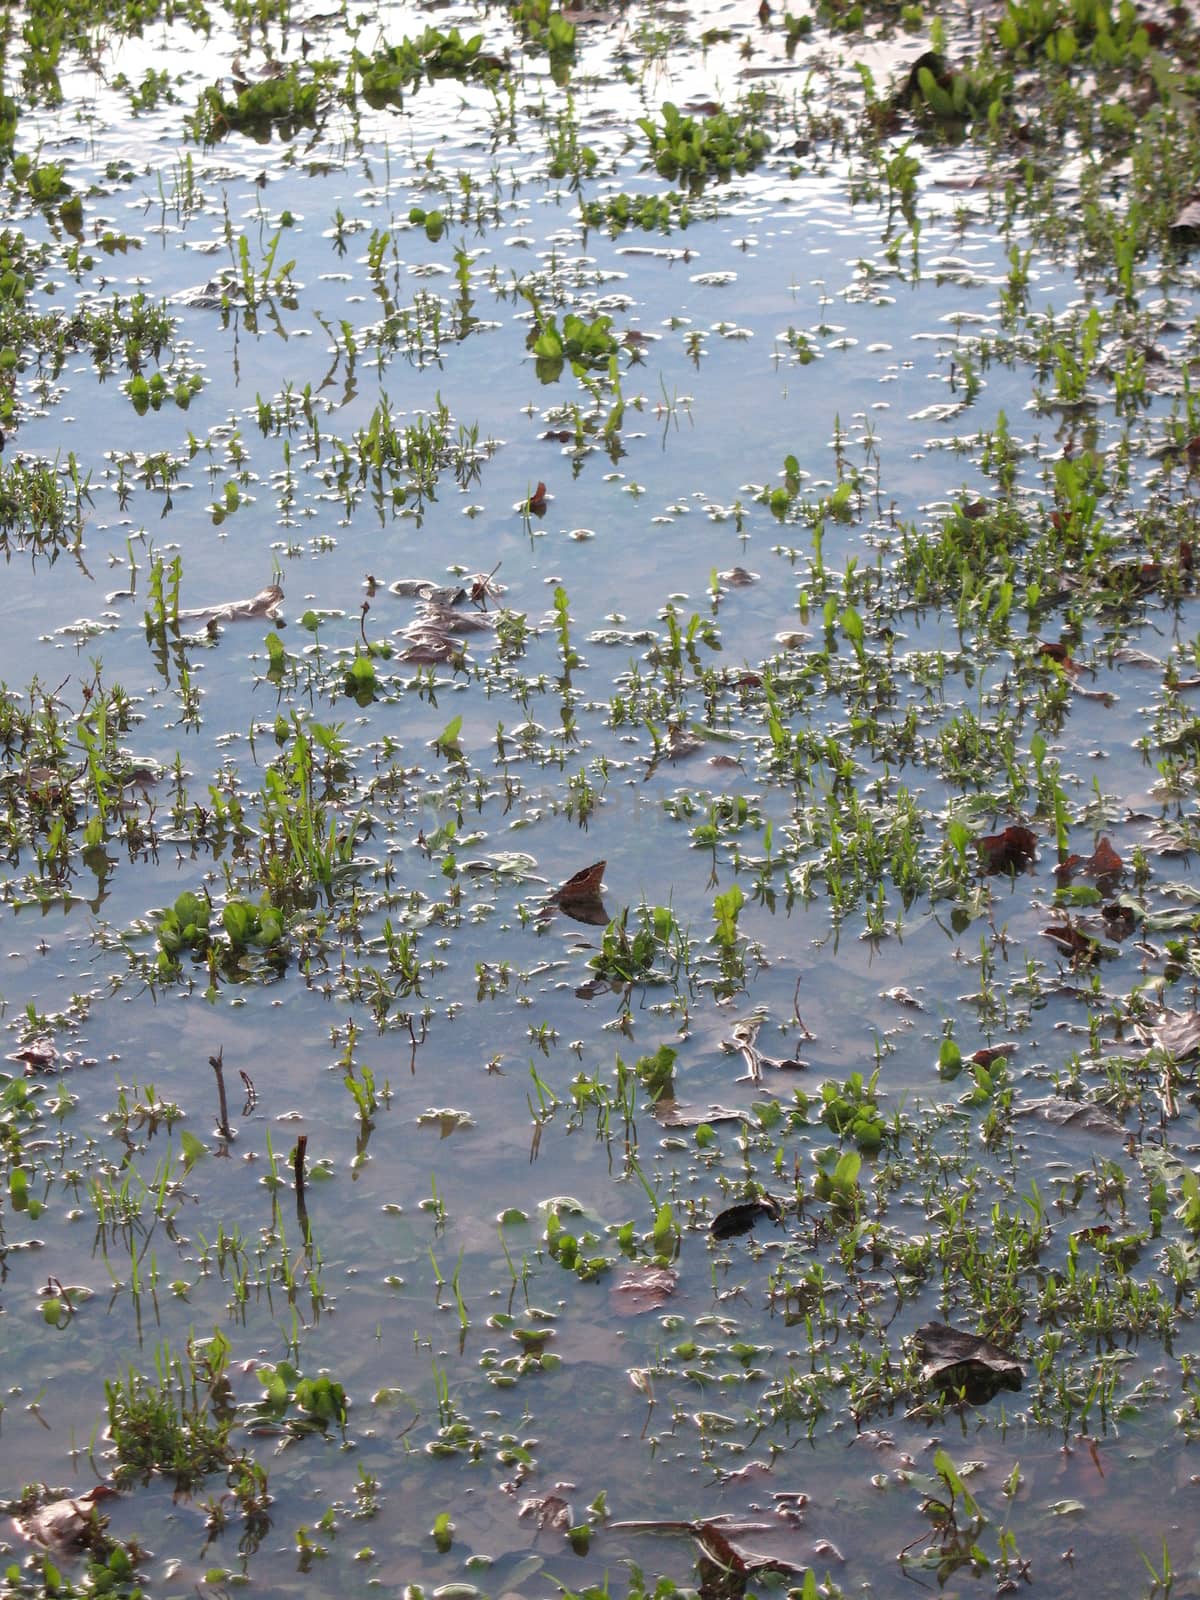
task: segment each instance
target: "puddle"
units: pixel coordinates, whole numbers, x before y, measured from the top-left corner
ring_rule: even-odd
[[[15,1504],[4,1592],[377,1589],[414,1597],[889,1592],[1195,1594],[1196,1282],[1196,755],[1200,620],[1194,572],[1194,270],[1188,263],[1191,20],[1094,5],[963,18],[879,6],[783,12],[387,7],[369,17],[228,4],[13,13],[0,115],[0,547],[0,876],[4,1495]],[[937,1322],[989,1342],[1007,1381],[985,1395],[967,1364],[931,1375],[920,1331]]]

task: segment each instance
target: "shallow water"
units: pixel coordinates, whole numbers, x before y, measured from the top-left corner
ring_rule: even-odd
[[[35,343],[21,345],[2,463],[74,461],[88,489],[79,537],[35,554],[13,537],[0,596],[0,669],[9,721],[31,704],[42,725],[5,739],[4,1018],[12,1048],[55,1041],[37,1109],[5,1101],[3,1484],[83,1489],[118,1465],[104,1387],[222,1331],[236,1421],[230,1439],[268,1472],[267,1520],[251,1523],[219,1471],[181,1495],[161,1469],[105,1504],[112,1534],[148,1547],[140,1575],[153,1593],[383,1588],[507,1595],[642,1593],[628,1566],[713,1597],[824,1579],[825,1590],[1087,1593],[1194,1592],[1194,1039],[1173,1060],[1152,1047],[1164,1006],[1194,1019],[1194,595],[1188,470],[1162,454],[1188,442],[1193,275],[1153,237],[1125,303],[1087,251],[1073,137],[1047,153],[1062,216],[1003,197],[1029,152],[1024,135],[950,145],[904,122],[878,147],[861,124],[856,56],[884,86],[929,43],[875,18],[862,45],[817,23],[789,59],[780,20],[638,8],[581,23],[568,84],[556,86],[506,11],[386,7],[356,34],[359,49],[455,25],[513,58],[496,91],[443,78],[378,111],[326,88],[316,125],[295,138],[186,140],[183,119],[233,61],[350,59],[352,16],[251,23],[230,7],[205,39],[178,22],[61,63],[62,105],[23,105],[16,151],[60,161],[84,205],[84,239],[124,229],[132,248],[82,263],[60,216],[6,178],[26,249],[47,243],[30,298],[59,316],[139,290],[167,306],[166,401],[138,415],[121,346],[104,377],[83,348],[40,383]],[[773,152],[752,172],[698,187],[686,230],[582,228],[578,199],[662,191],[636,117],[759,90]],[[932,1318],[1003,1343],[1026,1364],[1025,1383],[982,1404],[930,1391],[912,1341]],[[400,660],[419,602],[388,585],[491,575],[460,664]],[[1094,303],[1104,328],[1154,341],[1171,379],[1122,402],[1110,358],[1084,350],[1088,406],[1051,404],[1068,345]],[[547,315],[613,316],[614,362],[543,382],[527,345]],[[397,429],[451,418],[435,485],[405,496],[415,458],[373,476],[362,436],[384,395]],[[720,1582],[685,1529],[620,1527],[723,1517],[754,1526],[734,1538],[784,1570]],[[263,1412],[264,1362],[344,1385],[344,1423]],[[878,1103],[848,1200],[820,1198],[817,1153],[856,1148],[838,1094]],[[283,587],[279,618],[176,619],[150,586],[176,557],[183,611]],[[220,908],[269,894],[284,920],[272,953],[229,947]],[[211,944],[167,950],[162,913],[186,890],[212,898]],[[916,133],[918,238],[873,166]],[[575,921],[546,900],[576,870],[605,861],[603,909]],[[759,1191],[780,1202],[781,1224],[714,1238],[713,1216]],[[945,1039],[1006,1047],[1007,1075],[937,1071]],[[946,567],[911,553],[978,498],[984,515]],[[987,835],[1032,826],[1038,857],[989,872]],[[577,182],[549,171],[573,115],[597,161]],[[178,102],[135,116],[125,88],[165,65]],[[1090,856],[1103,834],[1122,859],[1095,896],[1086,862],[1055,878],[1055,857]],[[631,938],[657,907],[661,936],[618,982],[621,912]],[[1103,1109],[1107,1128],[1051,1124],[1041,1103],[1055,1095]],[[760,1020],[759,1050],[804,1067],[748,1075],[736,1028]],[[942,1449],[979,1504],[940,1521]],[[1065,951],[1044,936],[1069,915],[1100,945]],[[50,1328],[41,1303],[67,1285],[92,1291]],[[373,645],[374,690],[353,698],[345,674]],[[1096,509],[1079,513],[1071,472],[1092,462]],[[116,804],[117,773],[132,759],[158,767]],[[649,1061],[670,1048],[679,1125]],[[568,1500],[577,1549],[536,1503]],[[299,1205],[289,1152],[304,1135],[309,1177]],[[625,1274],[675,1273],[647,1303]],[[217,1128],[216,1054],[222,1055],[231,1127]],[[409,216],[438,205],[451,220],[437,239]],[[169,491],[142,478],[163,451],[174,465]],[[39,1560],[15,1532],[12,1556],[38,1584]],[[170,393],[194,371],[204,382],[183,409]],[[716,896],[743,889],[723,935]]]

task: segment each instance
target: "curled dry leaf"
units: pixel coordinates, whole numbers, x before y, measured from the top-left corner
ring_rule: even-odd
[[[1084,670],[1071,656],[1066,645],[1058,642],[1038,641],[1038,652],[1040,656],[1053,662],[1058,665],[1070,676],[1074,676]]]
[[[732,1041],[723,1044],[724,1049],[742,1054],[748,1069],[746,1077],[749,1081],[757,1082],[761,1080],[763,1067],[775,1070],[804,1070],[808,1064],[798,1057],[788,1058],[778,1058],[770,1056],[758,1049],[756,1042],[762,1023],[762,1017],[742,1021],[734,1026]]]
[[[673,762],[684,758],[703,748],[704,740],[683,726],[672,724],[668,730],[666,745],[666,758]]]
[[[610,919],[601,897],[603,876],[606,866],[605,860],[574,873],[547,901],[548,907],[555,907],[573,920],[591,926],[605,926]]]
[[[630,1267],[610,1290],[609,1299],[614,1308],[626,1314],[640,1314],[656,1310],[666,1303],[675,1292],[678,1276],[674,1269],[645,1265]]]
[[[747,1541],[751,1535],[766,1536],[767,1541],[779,1531],[777,1523],[737,1521],[729,1518],[712,1518],[693,1521],[668,1519],[626,1520],[610,1524],[612,1530],[642,1531],[661,1533],[685,1533],[691,1536],[711,1562],[736,1580],[755,1573],[772,1573],[786,1577],[802,1575],[805,1568],[784,1557],[761,1552],[749,1547]],[[734,1592],[723,1585],[720,1593]]]
[[[970,1063],[981,1066],[987,1069],[996,1061],[1003,1058],[1009,1060],[1019,1047],[1015,1042],[1004,1042],[993,1046],[980,1048],[966,1058]]]
[[[59,1055],[57,1048],[52,1039],[43,1037],[29,1040],[17,1050],[9,1054],[5,1059],[25,1063],[26,1076],[52,1072],[58,1063]]]
[[[1163,666],[1163,661],[1138,647],[1124,646],[1113,651],[1112,657],[1113,661],[1121,664],[1158,670]]]
[[[975,842],[983,870],[988,873],[1016,872],[1023,871],[1033,863],[1036,857],[1037,837],[1032,830],[1021,825],[1010,825],[997,835],[979,837]]]
[[[552,902],[563,907],[576,903],[591,903],[597,901],[601,896],[603,875],[607,865],[606,860],[602,860],[576,872],[563,883],[551,897]]]
[[[897,986],[880,992],[880,998],[886,999],[907,1008],[924,1011],[925,1007],[910,991],[902,986]]]
[[[439,601],[426,601],[414,619],[403,628],[396,631],[396,637],[406,641],[405,647],[397,653],[400,660],[419,663],[437,663],[462,658],[465,648],[457,636],[466,633],[491,630],[492,618],[477,612],[460,612]]]
[[[394,582],[388,586],[390,593],[402,598],[414,598],[441,605],[457,605],[467,599],[467,589],[456,585],[440,585],[433,580],[423,579],[401,579]]]
[[[517,508],[521,513],[539,517],[543,516],[547,508],[548,498],[547,488],[544,482],[539,481],[526,500]]]

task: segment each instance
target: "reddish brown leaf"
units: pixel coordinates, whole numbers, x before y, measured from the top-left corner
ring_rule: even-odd
[[[1055,943],[1076,962],[1086,962],[1095,958],[1101,948],[1098,941],[1084,934],[1068,923],[1052,925],[1041,930],[1041,936],[1048,938]]]
[[[529,496],[524,509],[531,515],[539,517],[543,516],[547,508],[547,488],[545,482],[539,481],[534,490]]]
[[[1092,855],[1086,858],[1073,853],[1055,869],[1057,878],[1060,883],[1068,882],[1077,873],[1099,880],[1114,878],[1123,871],[1123,861],[1106,836],[1102,836]]]
[[[708,1557],[733,1574],[741,1576],[747,1573],[747,1564],[742,1555],[721,1530],[710,1522],[701,1522],[696,1525],[694,1536]]]
[[[1036,854],[1037,838],[1033,831],[1021,825],[1011,825],[997,835],[980,837],[975,841],[983,869],[989,873],[1012,872],[1022,871],[1034,862]]]
[[[564,906],[574,902],[594,902],[600,897],[603,876],[607,863],[603,860],[576,872],[561,885],[552,897],[554,902]]]
[[[1085,870],[1091,875],[1097,877],[1114,876],[1123,870],[1122,860],[1111,844],[1107,836],[1102,836],[1093,854],[1086,864]]]
[[[1072,661],[1067,647],[1061,643],[1055,642],[1039,641],[1038,646],[1039,654],[1061,664],[1065,664]]]
[[[1016,1043],[1006,1042],[990,1047],[982,1047],[967,1057],[968,1061],[987,1069],[996,1061],[1000,1059],[1010,1059],[1019,1047]]]
[[[34,1038],[7,1056],[8,1060],[19,1061],[25,1064],[27,1077],[39,1072],[46,1073],[52,1072],[58,1062],[58,1049],[50,1038]]]
[[[610,1290],[610,1303],[622,1313],[635,1315],[656,1310],[666,1303],[675,1291],[678,1274],[672,1269],[639,1264],[630,1268]]]

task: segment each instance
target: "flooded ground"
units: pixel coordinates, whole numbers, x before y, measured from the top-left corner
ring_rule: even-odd
[[[1200,639],[1195,569],[1197,34],[1191,15],[1059,0],[936,12],[914,4],[552,10],[548,3],[295,10],[285,0],[27,4],[4,13],[0,263],[0,798],[3,1072],[0,1076],[0,1491],[10,1504],[4,1594],[253,1592],[548,1597],[1038,1591],[1064,1598],[1197,1593],[1200,885],[1195,868]]]

